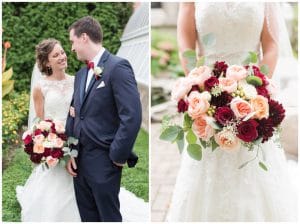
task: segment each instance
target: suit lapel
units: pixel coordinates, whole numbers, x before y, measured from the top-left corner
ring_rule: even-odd
[[[82,106],[84,96],[85,94],[85,89],[87,77],[87,68],[86,68],[80,73],[82,74],[79,74],[81,79],[80,82],[80,102]]]
[[[85,94],[84,95],[83,100],[81,106],[82,104],[82,107],[85,102],[88,96],[91,91],[91,90],[96,82],[96,81],[94,74],[90,82],[87,90]],[[109,52],[106,50],[105,50],[100,60],[97,65],[99,67],[104,68],[105,63],[109,56]],[[99,77],[101,78],[97,81],[101,80],[102,77]]]

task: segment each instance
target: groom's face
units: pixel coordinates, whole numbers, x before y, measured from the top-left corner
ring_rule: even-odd
[[[74,30],[73,28],[70,32],[70,33],[71,51],[76,52],[77,58],[78,60],[85,61],[85,56],[84,51],[85,53],[85,48],[82,36],[78,37],[75,34]]]

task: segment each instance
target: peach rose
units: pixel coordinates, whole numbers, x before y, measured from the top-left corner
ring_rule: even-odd
[[[216,142],[222,150],[231,151],[239,149],[240,145],[241,145],[240,141],[236,136],[236,135],[229,130],[225,129],[214,135],[214,137]]]
[[[46,159],[46,163],[47,163],[49,167],[55,167],[59,161],[57,158],[53,158],[52,156],[48,156]]]
[[[191,81],[192,85],[198,85],[199,87],[203,87],[206,80],[211,77],[211,69],[207,66],[201,66],[197,68],[195,68],[188,74],[187,78]]]
[[[35,153],[39,153],[40,154],[44,153],[44,146],[41,144],[34,144],[33,151]]]
[[[183,99],[184,99],[187,94],[188,94],[192,87],[191,81],[186,78],[180,77],[176,82],[172,90],[171,96],[172,100],[180,101],[178,100]]]
[[[201,115],[201,116],[194,120],[192,127],[194,131],[198,137],[205,141],[207,141],[214,135],[215,131],[212,127],[208,124],[206,118],[208,117],[205,115]]]
[[[192,119],[195,119],[202,115],[202,114],[206,113],[210,105],[207,98],[207,94],[200,93],[195,91],[192,91],[188,98],[189,107],[188,108],[188,113]]]
[[[62,148],[64,144],[64,143],[61,138],[56,138],[55,141],[55,147],[60,148]]]
[[[246,101],[238,97],[232,100],[230,104],[230,107],[234,113],[237,118],[242,118],[246,116],[252,112],[253,111],[251,105]]]
[[[229,66],[226,73],[226,77],[237,81],[246,78],[247,74],[247,70],[242,66],[234,65],[230,65],[232,66]]]
[[[38,129],[41,129],[43,131],[48,130],[46,131],[50,130],[52,124],[50,122],[44,121],[42,121],[36,125]]]
[[[219,77],[219,85],[223,91],[227,91],[228,93],[232,93],[236,91],[237,89],[237,81],[233,79],[229,78],[225,78],[221,77],[220,79]]]
[[[45,138],[41,133],[40,135],[36,135],[34,138],[34,143],[37,144],[42,144],[45,139]]]
[[[255,112],[254,118],[260,119],[264,118],[268,118],[269,116],[269,108],[268,99],[260,95],[257,95],[256,97],[250,100],[250,103],[253,109],[256,113]]]
[[[59,134],[63,134],[65,132],[65,128],[63,123],[60,121],[54,121],[56,132]]]
[[[49,133],[47,139],[49,140],[47,141],[54,142],[57,137],[57,135],[53,133]]]

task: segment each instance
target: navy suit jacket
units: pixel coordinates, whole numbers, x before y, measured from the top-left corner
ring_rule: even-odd
[[[66,127],[67,136],[73,136],[80,140],[81,130],[95,143],[101,148],[109,149],[109,156],[112,161],[120,163],[124,163],[127,161],[129,167],[135,166],[138,158],[132,151],[134,143],[140,128],[142,116],[140,98],[133,70],[129,62],[126,60],[111,54],[106,49],[97,66],[103,68],[101,78],[97,80],[93,77],[90,82],[87,92],[85,93],[86,80],[88,68],[84,67],[76,73],[72,105],[75,109],[75,118],[68,116]]]

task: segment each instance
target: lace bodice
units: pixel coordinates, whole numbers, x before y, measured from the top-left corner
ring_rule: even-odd
[[[195,2],[195,11],[196,27],[198,35],[199,47],[200,55],[206,55],[206,62],[210,64],[217,60],[224,60],[230,64],[236,63],[239,64],[245,59],[249,51],[255,51],[259,54],[260,46],[260,38],[264,21],[264,3],[254,2],[256,3],[242,2],[232,2],[228,3],[222,2]],[[204,47],[201,41],[203,36],[212,33],[216,40],[215,44],[207,48]]]
[[[52,80],[48,80],[44,78],[41,79],[38,84],[40,86],[42,93],[44,97],[44,117],[45,119],[49,118],[65,122],[67,117],[70,106],[71,101],[74,87],[74,77],[68,75],[67,74],[66,79],[58,81]]]

